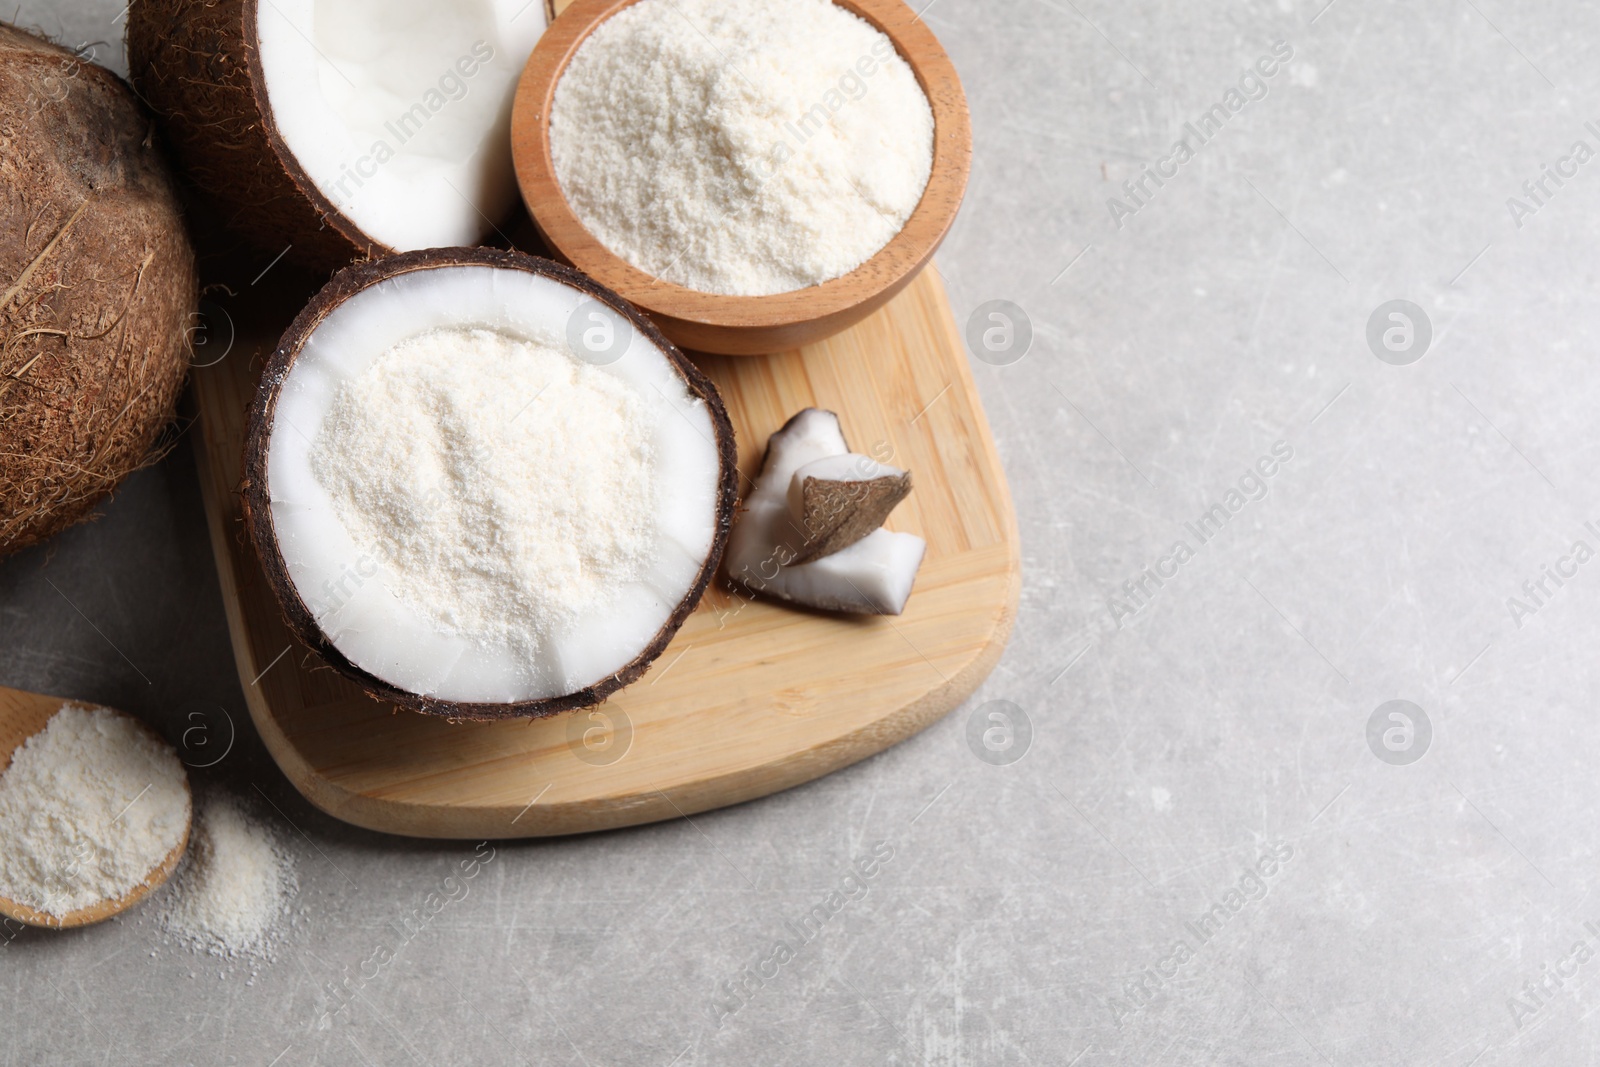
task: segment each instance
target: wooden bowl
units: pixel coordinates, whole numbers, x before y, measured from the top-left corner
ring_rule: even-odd
[[[576,0],[557,17],[537,44],[520,78],[511,117],[513,158],[522,195],[537,226],[554,253],[644,310],[666,335],[683,348],[729,355],[750,355],[790,349],[828,337],[859,321],[904,288],[929,261],[955,218],[967,183],[971,153],[970,121],[965,97],[952,63],[930,30],[902,0],[834,0],[887,35],[914,73],[931,106],[934,120],[933,162],[924,195],[900,232],[863,264],[841,277],[791,292],[759,296],[735,296],[706,293],[654,278],[607,249],[585,228],[567,202],[556,179],[549,141],[549,119],[556,85],[576,50],[601,22],[639,0]]]

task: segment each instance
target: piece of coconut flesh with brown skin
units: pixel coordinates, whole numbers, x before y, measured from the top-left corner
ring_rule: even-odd
[[[354,265],[338,273],[290,329],[266,368],[251,420],[244,491],[248,527],[289,625],[300,639],[375,696],[421,712],[469,720],[539,715],[594,704],[643,674],[695,606],[717,566],[732,520],[736,491],[732,428],[713,384],[629,305],[572,269],[519,253],[443,248]],[[568,320],[590,323],[603,305],[625,347],[593,360],[574,352]],[[629,499],[593,491],[618,471],[628,480]],[[625,559],[603,552],[622,538],[635,547]],[[557,587],[588,590],[580,601],[557,600]]]
[[[883,525],[893,508],[911,492],[910,473],[859,454],[850,453],[817,459],[797,469],[791,478],[787,498],[791,516],[806,539],[793,563],[805,563],[836,552],[866,537]]]
[[[800,471],[817,462],[844,460],[842,467],[896,480],[906,473],[850,452],[835,413],[807,407],[770,437],[763,465],[730,538],[725,562],[728,579],[749,590],[825,610],[869,614],[901,614],[926,550],[926,541],[913,534],[877,528],[845,547],[806,562],[796,562],[810,539],[790,505],[791,487]],[[830,462],[819,469],[835,481],[841,471]],[[804,486],[797,495],[804,501]]]
[[[539,0],[137,0],[129,11],[129,55],[134,83],[163,118],[165,132],[192,182],[221,208],[224,221],[266,251],[326,271],[362,256],[426,248],[477,244],[506,219],[518,198],[510,152],[509,114],[517,80],[547,21]]]

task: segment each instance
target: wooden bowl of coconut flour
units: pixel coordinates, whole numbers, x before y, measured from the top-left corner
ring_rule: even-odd
[[[965,97],[952,63],[929,28],[901,0],[837,0],[837,6],[858,17],[886,37],[916,80],[932,113],[931,165],[920,198],[888,241],[847,272],[798,287],[752,295],[736,286],[712,292],[707,284],[681,284],[689,263],[729,247],[728,236],[696,229],[679,262],[667,253],[656,271],[642,269],[600,240],[562,189],[551,132],[559,85],[580,49],[605,22],[642,0],[577,0],[555,20],[534,49],[518,85],[512,117],[513,155],[522,195],[541,233],[559,256],[644,310],[669,338],[684,348],[721,354],[750,355],[791,349],[829,337],[867,316],[905,287],[930,260],[953,222],[965,190],[971,155],[970,121]],[[809,141],[824,119],[857,108],[882,107],[871,72],[881,69],[870,55],[827,56],[839,71],[838,94],[820,93],[809,110],[801,98],[793,108],[798,124],[771,124],[770,155],[757,158],[756,189],[786,166],[826,165]],[[790,241],[796,262],[833,246],[840,235],[829,232],[814,240]],[[674,132],[693,115],[661,116]],[[560,129],[571,130],[575,124],[562,117]],[[592,188],[585,203],[593,219]],[[772,191],[779,196],[792,186],[787,184]]]

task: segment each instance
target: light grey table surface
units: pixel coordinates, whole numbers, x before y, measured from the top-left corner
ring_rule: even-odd
[[[938,261],[960,322],[989,300],[1012,301],[1031,321],[1032,347],[1009,364],[973,363],[1016,502],[1026,572],[1011,647],[972,702],[901,746],[807,787],[686,821],[566,840],[501,844],[468,893],[408,938],[396,931],[473,844],[400,840],[340,825],[300,799],[251,734],[234,670],[189,450],[131,479],[98,521],[0,564],[0,682],[122,706],[169,729],[194,708],[226,707],[242,728],[233,753],[196,780],[281,807],[297,857],[300,894],[277,960],[253,973],[174,948],[140,915],[70,934],[23,931],[0,947],[0,1063],[475,1064],[1416,1064],[1600,1063],[1596,684],[1600,562],[1576,562],[1574,541],[1600,550],[1600,370],[1596,370],[1600,161],[1577,164],[1574,142],[1600,152],[1600,8],[1572,0],[1287,0],[1186,4],[1145,0],[937,0],[924,16],[953,55],[972,105],[977,156],[964,210]],[[1133,201],[1120,185],[1155,163],[1280,40],[1292,55],[1159,187]],[[18,18],[121,63],[117,2],[28,3]],[[1012,748],[985,761],[967,744],[969,718],[1014,703]],[[327,991],[382,945],[396,953],[342,1012]],[[853,897],[808,944],[790,926],[841,886]],[[723,984],[759,968],[782,937],[797,954],[735,1002]],[[893,856],[857,891],[851,864],[881,841]],[[1187,527],[1215,504],[1238,505],[1214,537]],[[1416,305],[1409,351],[1403,323],[1374,312],[1402,298]],[[1573,174],[1531,198],[1545,163]],[[1373,714],[1391,699],[1414,703],[1408,722]]]

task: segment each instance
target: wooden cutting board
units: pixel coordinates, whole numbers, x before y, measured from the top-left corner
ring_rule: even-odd
[[[598,708],[531,722],[455,723],[401,711],[366,696],[289,637],[242,526],[237,492],[246,412],[265,355],[299,306],[286,299],[225,298],[236,334],[226,358],[194,372],[201,479],[237,665],[253,722],[284,773],[313,804],[339,819],[376,830],[423,837],[503,838],[575,833],[668,819],[760,797],[816,778],[881,751],[929,725],[963,701],[995,665],[1011,628],[1020,588],[1019,547],[1009,493],[941,283],[930,269],[885,307],[843,334],[801,350],[760,357],[695,357],[720,388],[736,430],[741,471],[753,477],[768,435],[798,409],[812,404],[838,411],[852,448],[879,456],[886,442],[894,464],[911,470],[915,488],[887,525],[926,537],[929,548],[904,615],[879,618],[840,617],[747,600],[717,582],[648,675]]]

